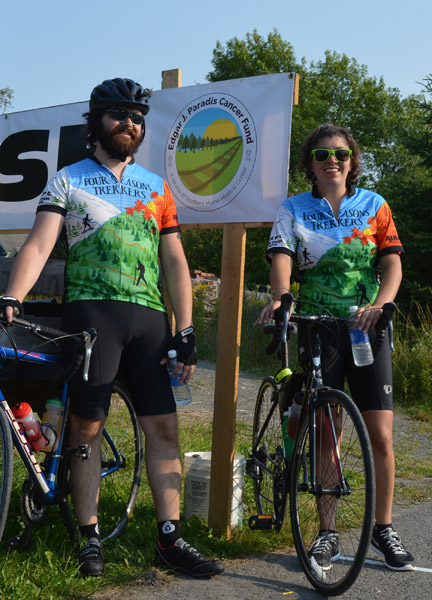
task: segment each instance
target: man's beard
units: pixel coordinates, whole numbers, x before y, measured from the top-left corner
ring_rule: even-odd
[[[142,130],[138,131],[133,127],[131,128],[121,123],[111,130],[107,130],[101,122],[100,123],[97,132],[97,138],[105,152],[112,158],[117,159],[123,162],[128,158],[134,155],[142,142]],[[130,138],[125,137],[120,133],[126,131],[130,134]]]

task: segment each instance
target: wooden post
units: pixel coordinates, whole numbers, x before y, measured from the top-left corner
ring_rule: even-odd
[[[181,87],[182,73],[181,69],[172,69],[168,70],[162,71],[162,78],[161,89],[166,89],[170,88]],[[172,331],[175,335],[175,318],[172,306],[167,290],[165,280],[163,280],[162,295],[164,303],[166,307],[168,320]]]
[[[221,276],[220,309],[218,326],[216,372],[214,404],[213,433],[209,509],[209,524],[220,534],[230,537],[230,522],[232,498],[234,452],[239,363],[243,294],[244,266],[246,239],[246,229],[244,223],[224,224]]]
[[[170,88],[181,87],[182,83],[182,69],[171,69],[169,70],[162,71],[162,80],[161,89],[166,89]]]

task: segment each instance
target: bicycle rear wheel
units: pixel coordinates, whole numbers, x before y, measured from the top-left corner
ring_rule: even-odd
[[[354,582],[361,570],[371,540],[375,508],[375,477],[372,451],[366,427],[357,407],[347,395],[336,390],[319,393],[315,406],[316,428],[316,490],[312,491],[311,476],[311,450],[309,414],[299,424],[290,481],[290,513],[293,536],[298,556],[305,574],[314,587],[323,595],[337,595],[346,591]],[[320,566],[311,554],[311,546],[321,530],[336,530],[339,538],[339,552],[329,564]],[[330,429],[333,422],[337,447],[332,447]],[[338,472],[337,449],[339,450],[341,472]]]
[[[143,462],[143,454],[142,433],[128,391],[120,382],[116,381],[113,388],[110,410],[103,435],[101,451],[101,483],[98,516],[99,529],[103,541],[112,538],[118,537],[124,530],[133,514],[133,510],[136,504],[140,485]],[[72,515],[71,502],[60,504],[64,522],[69,532],[76,531],[75,521]]]
[[[259,515],[272,515],[274,519],[274,524],[277,531],[281,530],[285,517],[288,497],[287,493],[288,469],[283,453],[283,440],[279,410],[277,399],[277,387],[272,377],[267,377],[262,383],[258,393],[254,417],[253,431],[252,474],[256,504]],[[268,423],[263,430],[266,419]]]
[[[9,423],[3,409],[0,409],[0,539],[1,541],[7,518],[10,500],[12,486],[13,468],[13,446]]]

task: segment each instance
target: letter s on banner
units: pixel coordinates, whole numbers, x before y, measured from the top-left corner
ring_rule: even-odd
[[[28,152],[36,151],[47,152],[48,148],[49,130],[26,130],[12,134],[4,140],[0,147],[0,172],[4,175],[23,176],[23,181],[12,183],[0,183],[0,201],[17,202],[29,200],[41,194],[47,182],[48,176],[48,168],[44,161],[32,158],[20,159],[19,155]]]

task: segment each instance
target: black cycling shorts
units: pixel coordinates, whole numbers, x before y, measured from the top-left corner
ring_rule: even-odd
[[[349,333],[347,325],[340,327],[321,327],[320,332],[322,359],[322,372],[324,385],[343,391],[346,376],[352,398],[361,412],[369,410],[393,410],[393,391],[392,362],[387,330],[382,346],[375,356],[372,365],[358,367],[354,364]],[[310,359],[310,353],[305,326],[300,324],[298,337],[299,359],[301,364]],[[370,329],[369,335],[372,345],[375,338],[375,329]]]
[[[69,382],[72,414],[85,418],[99,420],[108,416],[111,394],[114,381],[118,376],[125,383],[131,395],[137,416],[168,414],[177,411],[171,388],[166,365],[160,365],[160,360],[167,355],[172,337],[166,313],[133,303],[117,301],[95,301],[77,301],[63,305],[62,326],[65,331],[75,333],[93,326],[97,332],[97,338],[93,348],[88,383],[83,382],[82,367]],[[70,358],[71,350],[66,348],[63,351],[66,363]]]

